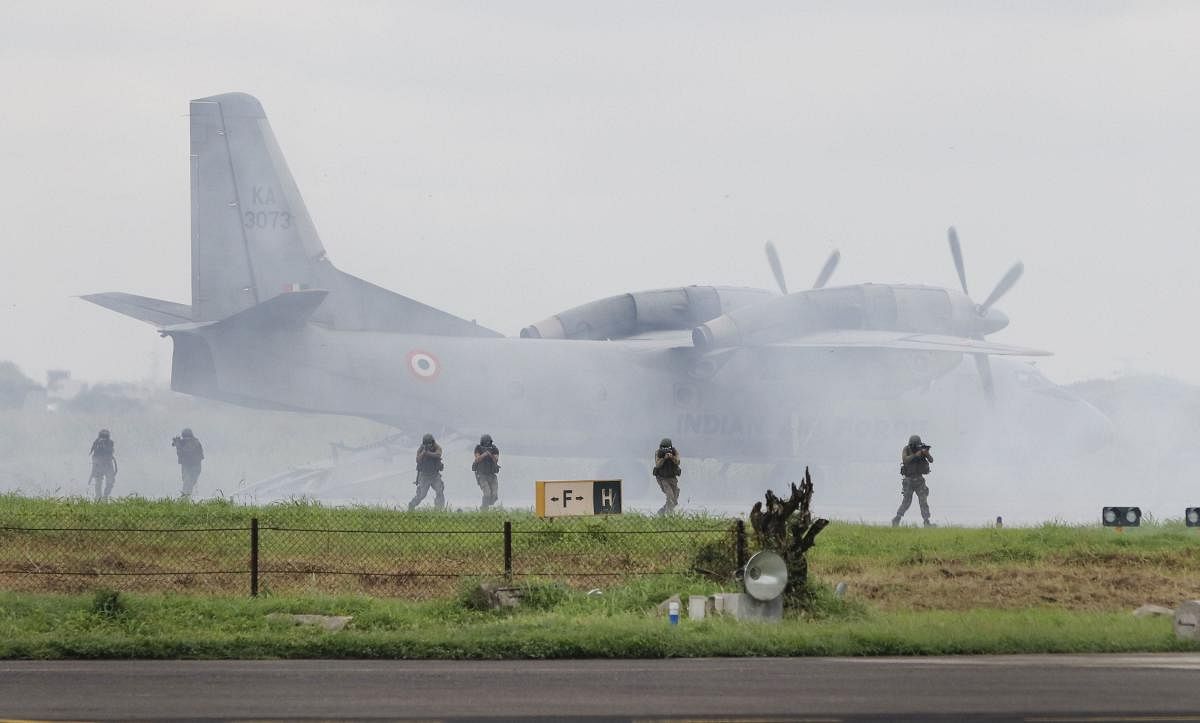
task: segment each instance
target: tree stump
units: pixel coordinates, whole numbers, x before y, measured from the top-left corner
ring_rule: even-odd
[[[804,478],[798,487],[794,482],[790,486],[791,492],[788,498],[782,500],[769,489],[765,495],[765,503],[756,501],[750,513],[750,521],[759,549],[775,551],[785,560],[788,573],[788,581],[784,591],[785,599],[798,600],[804,593],[808,577],[808,568],[806,553],[815,543],[816,536],[829,524],[829,520],[821,518],[813,519],[810,507],[813,491],[813,486],[810,473],[806,466]]]

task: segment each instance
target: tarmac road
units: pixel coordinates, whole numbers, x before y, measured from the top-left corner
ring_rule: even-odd
[[[974,719],[1059,721],[1200,720],[1200,654],[1145,655],[738,659],[507,661],[469,662],[443,661],[0,661],[0,719],[103,719],[182,718],[200,719],[588,717],[597,719],[739,717],[820,720]]]

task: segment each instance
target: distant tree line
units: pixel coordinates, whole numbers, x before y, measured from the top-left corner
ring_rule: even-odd
[[[23,407],[26,396],[30,391],[41,390],[42,386],[23,374],[15,363],[8,361],[0,361],[0,409],[14,409]]]

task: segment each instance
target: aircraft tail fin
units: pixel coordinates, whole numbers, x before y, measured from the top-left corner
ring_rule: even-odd
[[[81,296],[80,298],[103,307],[159,327],[163,327],[188,322],[192,320],[192,308],[188,305],[119,292],[108,292]]]
[[[230,93],[193,100],[190,107],[192,211],[192,321],[220,321],[284,293],[313,289],[328,290],[329,296],[314,312],[313,319],[336,329],[393,331],[461,336],[499,336],[468,321],[375,286],[337,270],[329,260],[259,101],[246,93]]]

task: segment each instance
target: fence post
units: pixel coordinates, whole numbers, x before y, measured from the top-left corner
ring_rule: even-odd
[[[511,581],[512,577],[512,528],[510,520],[505,520],[503,528],[504,573],[507,580]]]
[[[259,522],[256,517],[251,519],[250,534],[250,595],[255,598],[258,594],[259,552]]]
[[[735,553],[737,569],[742,569],[746,563],[746,538],[744,521],[740,518],[735,521]]]

